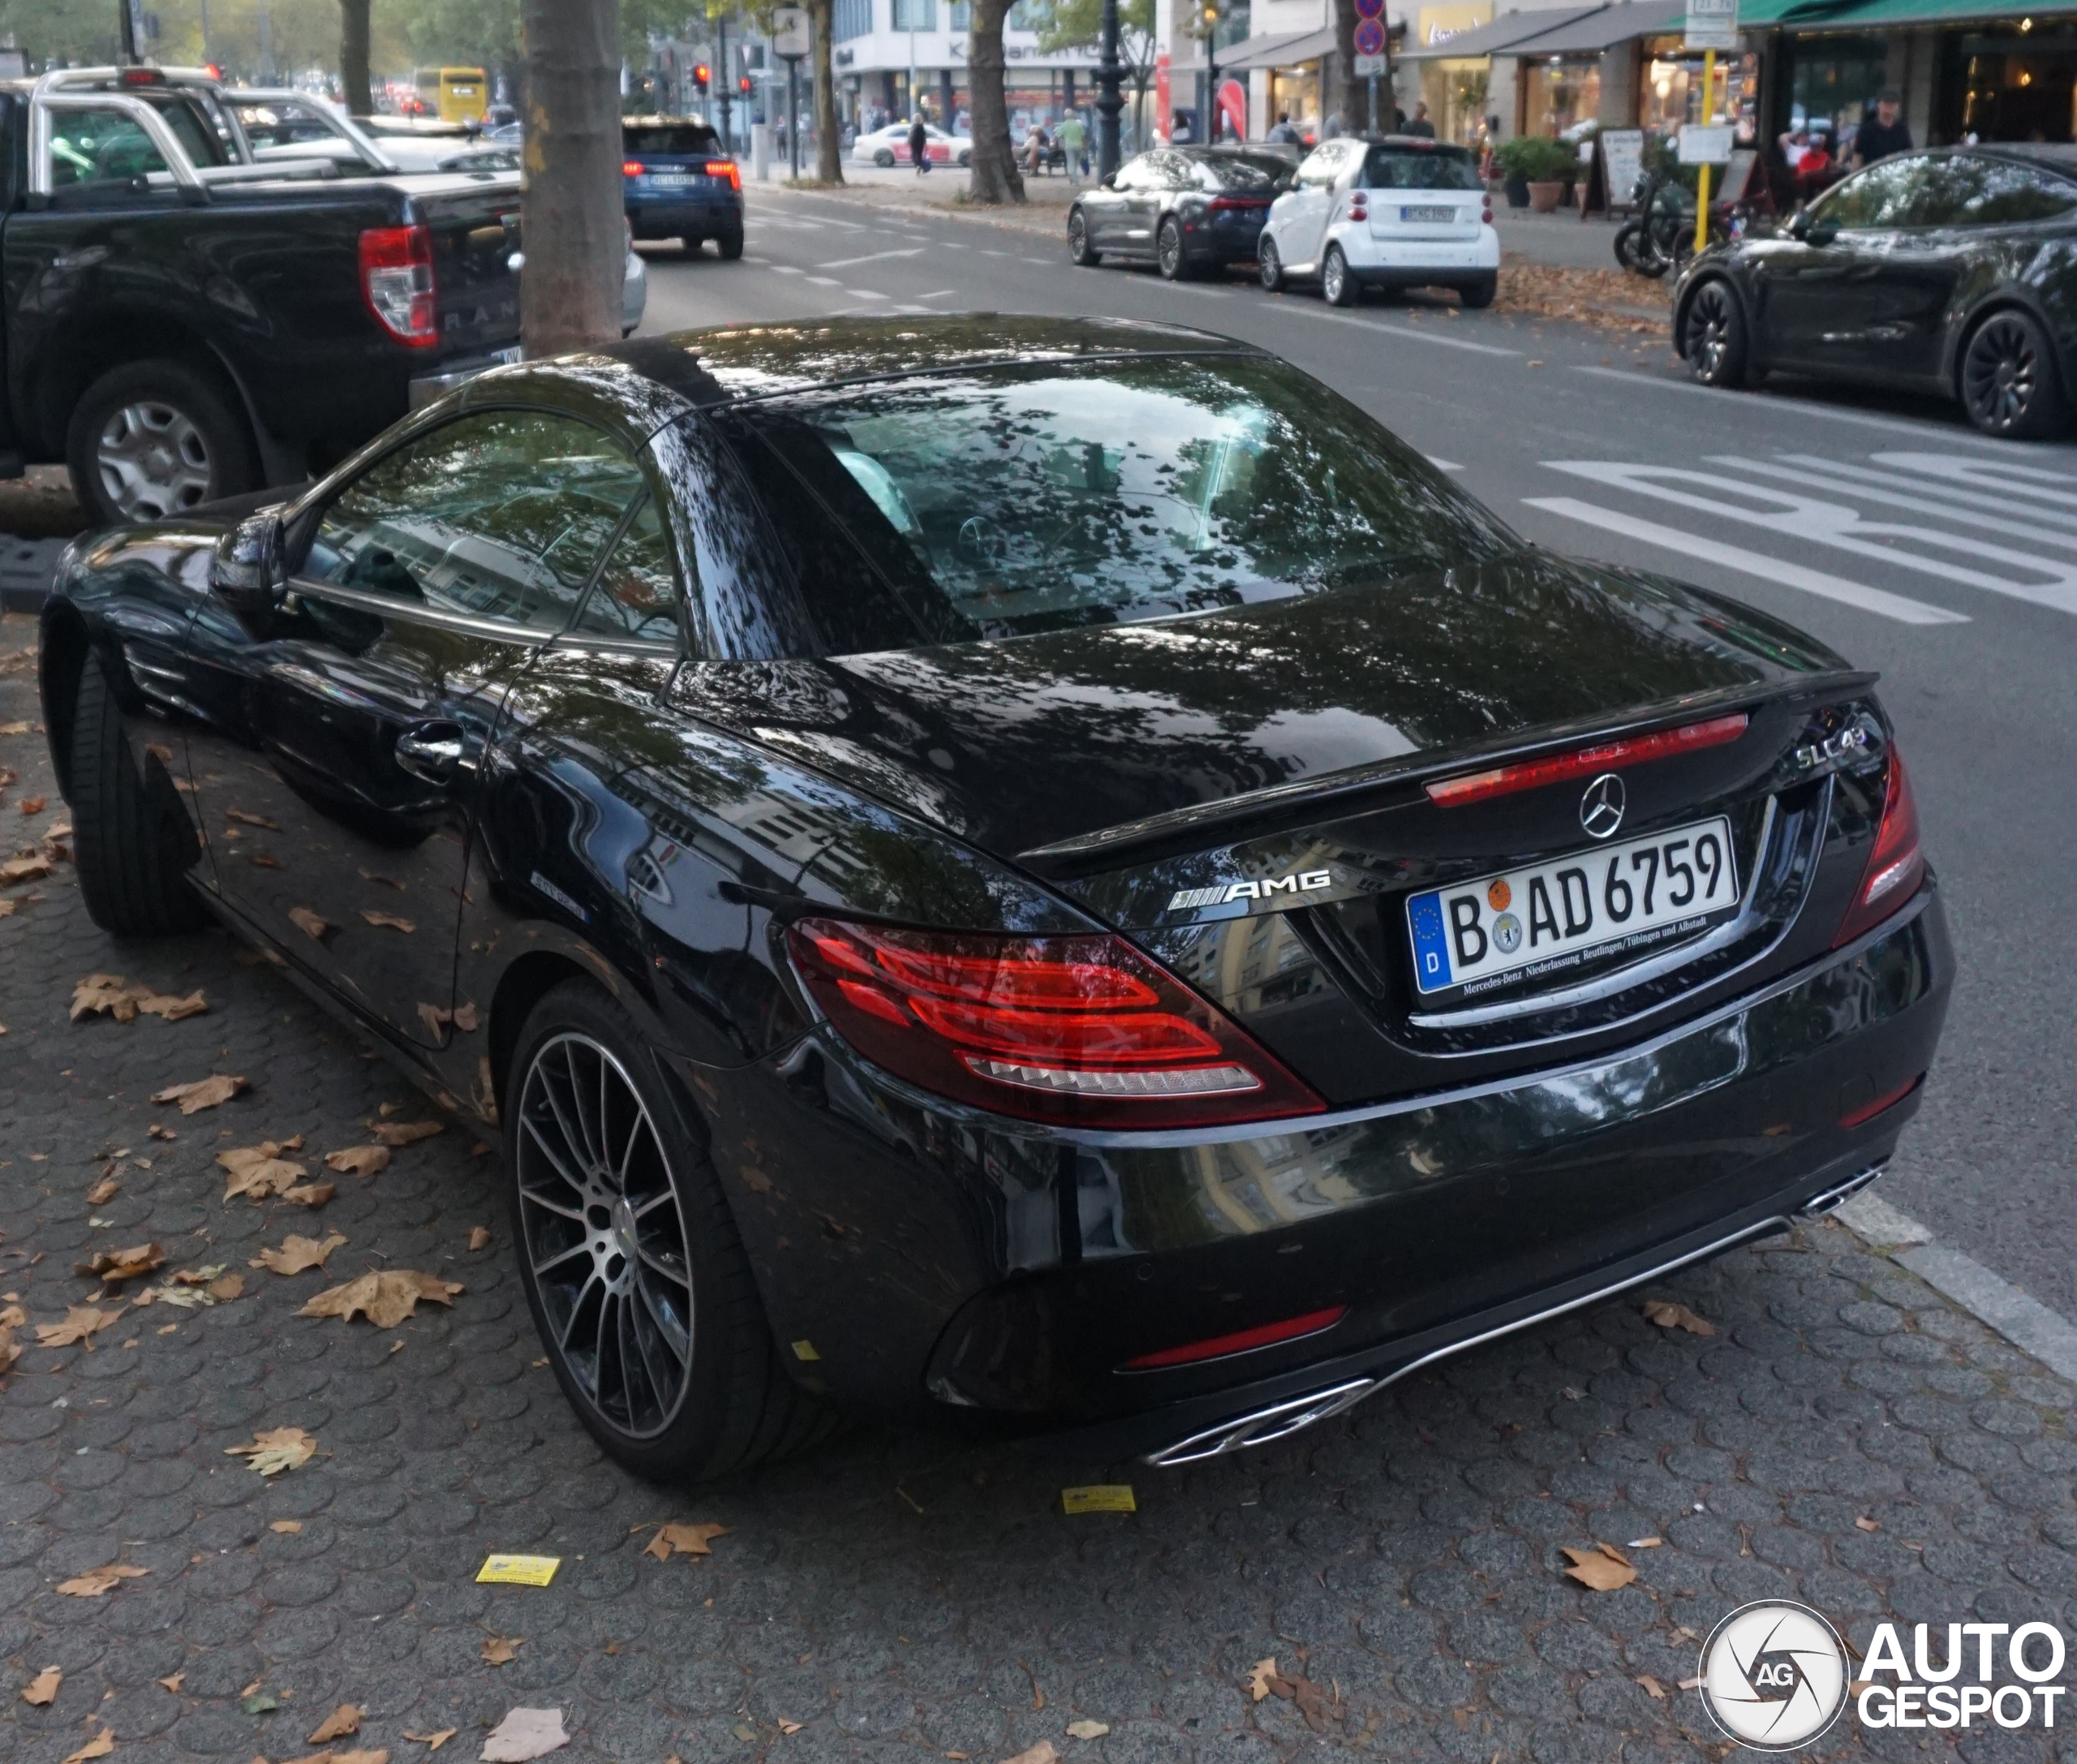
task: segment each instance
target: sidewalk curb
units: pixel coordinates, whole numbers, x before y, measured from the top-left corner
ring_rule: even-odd
[[[1936,1242],[1928,1228],[1865,1190],[1837,1207],[1833,1215],[1874,1250],[1920,1277],[1937,1291],[2065,1379],[2077,1381],[2077,1326],[1963,1253]]]

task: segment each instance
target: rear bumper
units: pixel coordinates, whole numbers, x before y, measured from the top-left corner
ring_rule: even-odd
[[[626,198],[625,212],[635,239],[677,238],[704,239],[742,227],[743,212],[741,199],[732,195],[724,199],[706,200]]]
[[[1331,241],[1341,244],[1348,268],[1358,280],[1370,285],[1417,286],[1438,279],[1447,282],[1454,277],[1498,272],[1501,249],[1495,229],[1483,226],[1476,239],[1457,240],[1406,239],[1377,235],[1367,226],[1336,228],[1329,235]]]
[[[1920,1092],[1850,1129],[1841,1119],[1929,1069],[1952,983],[1952,954],[1932,888],[1867,940],[1650,1042],[1584,1064],[1288,1124],[1177,1134],[1053,1134],[920,1100],[814,1039],[774,1065],[694,1080],[716,1105],[714,1151],[780,1340],[812,1342],[814,1382],[841,1398],[891,1413],[932,1413],[1025,1433],[1070,1432],[1107,1452],[1154,1452],[1266,1407],[1347,1384],[1372,1385],[1430,1358],[1766,1231],[1887,1158]],[[1337,1306],[1331,1327],[1285,1345],[1153,1372],[1120,1370],[1133,1357]]]

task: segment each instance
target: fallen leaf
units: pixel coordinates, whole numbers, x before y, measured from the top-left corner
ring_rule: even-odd
[[[290,921],[314,940],[322,940],[333,928],[330,923],[316,913],[305,907],[298,906],[290,909],[287,915]]]
[[[1107,1723],[1084,1718],[1069,1723],[1066,1731],[1070,1736],[1084,1740],[1093,1740],[1107,1735],[1111,1731]]]
[[[96,1737],[68,1755],[62,1761],[62,1764],[88,1764],[88,1761],[105,1757],[114,1752],[115,1743],[112,1730],[104,1726]]]
[[[563,1728],[562,1710],[514,1708],[486,1737],[479,1758],[488,1764],[524,1764],[568,1744],[568,1736]]]
[[[15,720],[0,725],[0,736],[17,736],[25,734],[29,732],[30,724],[25,720]]]
[[[1855,1521],[1856,1528],[1868,1533],[1874,1533],[1881,1529],[1878,1522],[1867,1517],[1860,1517]]]
[[[173,1086],[153,1094],[150,1100],[157,1104],[177,1103],[183,1116],[219,1105],[250,1088],[247,1080],[242,1075],[213,1074],[202,1080]]]
[[[391,1160],[392,1153],[386,1145],[356,1146],[325,1154],[323,1160],[328,1167],[337,1172],[368,1177],[380,1172]]]
[[[1668,1330],[1677,1328],[1702,1336],[1713,1336],[1716,1332],[1714,1326],[1683,1305],[1668,1301],[1652,1301],[1643,1306],[1643,1314],[1648,1321]]]
[[[248,850],[243,854],[247,862],[254,867],[271,869],[278,869],[282,867],[280,861],[271,854],[264,852]]]
[[[19,1358],[22,1349],[14,1339],[15,1325],[0,1323],[0,1375],[11,1370]]]
[[[52,874],[52,863],[49,858],[38,854],[0,861],[0,886],[10,886],[21,882],[44,878]]]
[[[119,1181],[112,1176],[104,1176],[90,1186],[84,1197],[89,1206],[98,1207],[105,1204],[119,1192],[122,1185]]]
[[[402,1147],[436,1134],[443,1130],[444,1123],[429,1120],[414,1122],[376,1122],[367,1124],[372,1137],[381,1146],[386,1147]]]
[[[312,1210],[320,1208],[335,1196],[337,1191],[334,1184],[323,1183],[299,1185],[284,1190],[280,1198],[285,1201]]]
[[[25,817],[32,816],[41,812],[46,805],[47,798],[41,796],[23,798],[19,806],[20,813]]]
[[[226,1454],[245,1456],[251,1468],[268,1478],[304,1464],[314,1455],[317,1443],[314,1437],[299,1427],[288,1426],[271,1430],[256,1431],[252,1443],[226,1449]]]
[[[492,1235],[488,1228],[479,1225],[471,1228],[468,1240],[468,1247],[472,1251],[483,1250],[490,1245]]]
[[[226,1263],[213,1263],[177,1271],[170,1277],[178,1287],[205,1287],[225,1272]]]
[[[243,1295],[244,1289],[243,1276],[235,1273],[226,1273],[209,1282],[204,1289],[211,1297],[220,1302],[230,1301]]]
[[[159,1267],[165,1260],[165,1250],[158,1242],[153,1241],[123,1248],[97,1252],[88,1261],[75,1263],[75,1273],[114,1284],[144,1275]]]
[[[302,1136],[298,1135],[294,1140],[282,1142],[266,1141],[257,1146],[229,1148],[218,1153],[216,1161],[230,1174],[223,1198],[227,1200],[245,1194],[257,1201],[284,1193],[306,1174],[304,1166],[282,1157],[283,1152],[302,1147]]]
[[[173,1130],[155,1121],[149,1124],[147,1129],[148,1137],[154,1139],[171,1141],[177,1138],[177,1134]]]
[[[263,815],[250,813],[235,807],[230,807],[225,811],[227,818],[231,820],[271,831],[282,831],[282,824],[275,820]]]
[[[783,1717],[777,1717],[776,1723],[782,1734],[789,1736],[802,1731],[803,1724]]]
[[[1042,1740],[1007,1761],[1004,1764],[1059,1764],[1059,1753],[1050,1740]]]
[[[408,935],[415,931],[415,922],[410,919],[373,910],[363,909],[360,915],[371,926],[381,928],[390,928]]]
[[[368,1273],[342,1285],[329,1289],[311,1299],[296,1314],[315,1317],[338,1317],[348,1321],[362,1312],[376,1327],[388,1329],[415,1314],[415,1303],[422,1298],[451,1306],[453,1296],[465,1290],[462,1284],[442,1280],[432,1275],[410,1270],[385,1270]]]
[[[62,1669],[52,1665],[43,1669],[21,1693],[22,1699],[35,1706],[46,1706],[55,1698],[62,1677]]]
[[[1561,1547],[1572,1564],[1563,1571],[1569,1577],[1596,1591],[1612,1591],[1632,1583],[1636,1578],[1636,1570],[1602,1545],[1583,1550],[1567,1546]]]
[[[406,885],[402,882],[389,876],[372,871],[363,867],[359,871],[363,880],[390,888],[399,892],[406,892]]]
[[[349,1736],[357,1732],[364,1713],[362,1706],[348,1703],[340,1705],[307,1738],[307,1744],[321,1745],[335,1739]]]
[[[123,1310],[101,1311],[91,1306],[70,1306],[63,1323],[37,1325],[35,1331],[40,1346],[59,1347],[85,1342],[91,1335],[113,1324],[123,1314]]]
[[[280,1699],[273,1692],[256,1689],[243,1696],[241,1706],[247,1715],[255,1715],[277,1711],[280,1706]]]
[[[481,1649],[481,1657],[488,1663],[496,1666],[509,1663],[516,1658],[517,1648],[524,1638],[508,1638],[501,1637],[489,1637],[484,1641]]]
[[[184,1682],[185,1674],[183,1670],[156,1680],[161,1687],[175,1694],[179,1692]]]
[[[406,1729],[402,1736],[406,1740],[427,1745],[430,1750],[436,1751],[458,1732],[458,1728],[448,1727],[429,1733],[419,1733]]]
[[[1248,1671],[1248,1687],[1252,1702],[1259,1702],[1271,1695],[1271,1684],[1279,1676],[1276,1659],[1272,1656],[1257,1662]]]
[[[75,983],[69,1012],[70,1021],[77,1022],[85,1016],[103,1013],[115,1015],[118,1021],[132,1021],[136,1013],[123,977],[104,973],[95,973]]]
[[[474,1033],[479,1026],[477,1008],[473,1002],[466,1002],[452,1012],[451,1019],[455,1028],[463,1033]]]
[[[1631,1540],[1627,1547],[1634,1549],[1647,1549],[1663,1547],[1663,1539],[1658,1536],[1653,1535]]]
[[[255,1265],[264,1265],[279,1275],[288,1276],[323,1267],[330,1254],[349,1240],[336,1232],[329,1234],[322,1241],[292,1233],[286,1237],[279,1248],[261,1248]]]
[[[278,1519],[270,1522],[269,1530],[275,1533],[284,1534],[299,1534],[303,1528],[302,1521],[291,1519]]]
[[[1652,1676],[1646,1674],[1637,1676],[1635,1681],[1641,1687],[1652,1699],[1662,1701],[1666,1699],[1666,1691]]]
[[[92,1570],[59,1583],[55,1590],[62,1594],[80,1598],[93,1598],[103,1595],[125,1580],[144,1577],[148,1573],[148,1568],[119,1564]]]
[[[727,1534],[729,1527],[710,1522],[686,1524],[670,1522],[661,1526],[643,1552],[660,1560],[668,1560],[673,1554],[711,1555],[708,1540]]]

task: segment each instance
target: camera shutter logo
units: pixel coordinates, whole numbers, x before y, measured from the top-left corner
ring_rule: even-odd
[[[1613,836],[1621,824],[1626,806],[1626,789],[1623,779],[1615,773],[1605,773],[1595,778],[1587,787],[1580,801],[1580,816],[1582,827],[1593,839],[1604,840]]]
[[[1702,1646],[1701,1663],[1701,1694],[1710,1718],[1731,1739],[1755,1750],[1787,1752],[1809,1745],[1834,1723],[1849,1698],[1846,1650],[1836,1631],[1823,1616],[1799,1603],[1777,1601],[1757,1603],[1736,1609],[1718,1624]]]

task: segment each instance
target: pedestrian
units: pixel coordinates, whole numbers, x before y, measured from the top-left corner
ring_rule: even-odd
[[[1894,90],[1883,90],[1876,101],[1874,118],[1863,121],[1856,133],[1852,153],[1856,166],[1864,166],[1891,154],[1911,150],[1915,144],[1908,126],[1902,120],[1899,96]]]
[[[1401,132],[1407,136],[1432,140],[1436,136],[1435,128],[1429,116],[1429,108],[1425,101],[1417,101],[1411,119],[1404,123]]]
[[[912,120],[908,136],[909,151],[918,176],[927,173],[930,170],[929,138],[927,127],[919,112]]]
[[[1329,113],[1323,123],[1320,132],[1322,140],[1340,138],[1343,132],[1343,123],[1340,111]]]
[[[1274,124],[1265,136],[1266,140],[1271,143],[1297,144],[1300,140],[1298,131],[1292,127],[1288,112],[1279,112]]]
[[[1055,138],[1064,153],[1063,168],[1071,183],[1077,181],[1077,167],[1086,174],[1087,164],[1086,154],[1087,131],[1077,112],[1069,110],[1058,126]]]

